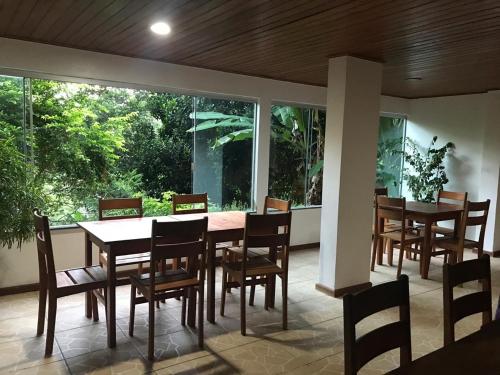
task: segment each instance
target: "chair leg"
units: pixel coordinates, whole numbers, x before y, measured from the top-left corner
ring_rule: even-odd
[[[198,346],[203,349],[204,343],[204,282],[201,282],[198,288],[199,299],[198,297]]]
[[[42,335],[44,331],[45,319],[46,307],[47,293],[47,289],[43,282],[40,283],[39,300],[38,318],[37,331],[37,336],[38,336]]]
[[[183,289],[182,301],[181,316],[181,325],[184,326],[185,326],[186,322],[186,314],[187,296],[187,289]]]
[[[52,355],[53,349],[54,338],[55,330],[56,315],[57,307],[57,299],[53,293],[49,293],[48,319],[47,326],[47,332],[46,343],[45,356],[48,357]]]
[[[393,241],[386,239],[385,241],[387,252],[388,263],[392,268],[393,264]]]
[[[377,247],[379,241],[378,240],[375,236],[373,240],[372,252],[371,267],[371,271],[374,271],[375,263],[376,259]]]
[[[264,286],[265,290],[264,307],[267,312],[269,310],[270,302],[270,289],[269,278],[267,275],[266,277]]]
[[[403,245],[401,245],[400,252],[399,251],[399,256],[397,272],[397,278],[399,278],[400,274],[401,274],[403,258],[405,251],[405,249]]]
[[[136,292],[136,288],[133,284],[131,287],[130,305],[129,322],[129,336],[133,336],[134,332],[135,316],[135,306]]]
[[[148,359],[151,361],[155,360],[154,359],[154,347],[155,315],[155,306],[154,302],[155,297],[154,292],[150,294],[149,299],[150,297],[149,306],[149,324],[148,347]]]
[[[483,247],[481,246],[480,248],[479,246],[477,250],[478,258],[482,256],[483,254]]]
[[[222,277],[222,285],[221,296],[220,315],[223,316],[224,316],[225,310],[226,292],[227,288],[227,276],[228,278],[227,272],[223,270]]]
[[[288,315],[287,312],[287,302],[288,290],[287,276],[283,274],[282,279],[282,310],[283,318],[282,316],[283,322],[283,330],[287,330]]]
[[[99,320],[98,301],[96,296],[93,291],[91,297],[92,308],[92,310],[93,318],[94,322],[98,322]]]
[[[249,306],[254,306],[254,302],[256,286],[257,285],[253,284],[251,286],[249,300]],[[256,277],[254,275],[252,278],[252,282],[254,282],[256,281]]]
[[[240,314],[241,330],[241,334],[246,337],[246,293],[245,295],[246,290],[245,281],[242,277],[240,280]]]

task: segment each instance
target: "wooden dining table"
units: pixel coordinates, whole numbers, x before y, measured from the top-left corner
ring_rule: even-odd
[[[454,220],[454,230],[455,236],[457,235],[463,209],[461,205],[450,204],[446,203],[428,203],[424,202],[408,201],[406,204],[406,210],[407,218],[419,223],[424,224],[424,239],[422,248],[421,271],[421,276],[424,280],[428,278],[430,264],[432,251],[432,225],[439,221]],[[383,247],[380,243],[377,247],[377,263],[382,265],[383,251]],[[383,218],[379,224],[383,228]]]
[[[155,217],[148,217],[100,221],[80,222],[76,224],[84,230],[85,236],[85,262],[86,266],[92,265],[92,244],[96,245],[102,251],[106,252],[108,257],[107,274],[107,311],[108,333],[108,347],[116,347],[116,257],[122,255],[141,254],[150,248],[152,222],[153,218],[162,222],[186,220],[191,220],[208,216],[207,251],[207,321],[215,323],[215,278],[216,256],[216,244],[222,242],[243,240],[245,221],[245,212],[235,211],[227,211],[225,212],[213,212],[196,214],[174,215]],[[86,301],[86,316],[91,317],[91,296],[87,292]],[[188,324],[194,326],[195,319],[194,314],[195,309],[190,306],[188,314]],[[195,300],[191,297],[190,304]]]
[[[419,358],[405,366],[399,368],[390,372],[389,374],[409,375],[414,374],[424,374],[428,375],[439,374],[467,375],[474,374],[500,374],[500,321],[494,321],[478,331],[455,342]]]

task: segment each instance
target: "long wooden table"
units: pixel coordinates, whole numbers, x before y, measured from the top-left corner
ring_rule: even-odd
[[[424,374],[428,375],[439,374],[467,375],[474,374],[500,374],[500,321],[495,321],[482,329],[456,342],[430,353],[414,361],[406,366],[394,370],[389,374]]]
[[[421,274],[422,278],[427,279],[430,265],[432,248],[432,232],[431,230],[433,223],[446,220],[455,220],[455,234],[457,234],[463,210],[463,206],[444,203],[429,203],[410,201],[406,203],[406,209],[407,217],[412,220],[424,224],[424,242],[422,252],[422,261]],[[383,248],[379,244],[377,254],[377,263],[382,265]],[[383,220],[378,224],[383,227]]]
[[[85,222],[77,223],[85,231],[85,262],[86,266],[92,265],[92,244],[97,245],[102,251],[106,252],[108,257],[107,276],[108,280],[107,297],[108,347],[116,347],[116,257],[120,255],[128,255],[146,252],[150,247],[152,220],[169,221],[190,220],[208,216],[207,283],[207,318],[209,322],[215,322],[215,266],[216,244],[220,242],[242,240],[244,231],[245,217],[245,212],[229,211],[231,212],[216,212],[205,214],[172,215],[168,216]],[[90,294],[86,296],[86,313],[89,318],[91,314]],[[194,326],[194,314],[188,314],[188,323]]]

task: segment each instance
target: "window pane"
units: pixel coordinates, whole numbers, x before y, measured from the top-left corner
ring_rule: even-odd
[[[195,127],[194,138],[193,171],[193,193],[208,192],[211,210],[247,209],[251,207],[251,200],[255,104],[246,102],[197,97],[195,104],[195,111],[192,115]]]
[[[6,76],[0,75],[0,134],[2,138],[14,138],[20,150],[25,151],[25,144],[24,139],[25,135],[24,116],[24,79],[21,77]]]
[[[119,197],[142,196],[146,215],[165,215],[171,212],[171,192],[191,193],[191,162],[192,134],[188,132],[193,123],[188,116],[192,111],[192,98],[188,96],[92,85],[43,80],[32,80],[35,163],[38,168],[38,180],[43,182],[45,208],[53,225],[71,224],[77,221],[97,218],[97,197]]]
[[[401,192],[402,172],[402,152],[404,148],[404,139],[405,135],[406,119],[401,117],[394,117],[380,116],[379,137],[377,155],[377,178],[376,183],[378,187],[387,187],[390,196],[399,196]]]
[[[269,196],[292,200],[294,207],[317,205],[321,204],[322,172],[324,143],[325,117],[325,111],[314,108],[308,108],[274,105],[272,108],[269,181]]]

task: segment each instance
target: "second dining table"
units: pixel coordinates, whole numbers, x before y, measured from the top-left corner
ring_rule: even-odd
[[[424,237],[421,259],[421,277],[427,279],[428,277],[432,252],[432,225],[439,221],[454,220],[454,232],[456,237],[460,224],[461,216],[464,208],[460,205],[444,203],[428,203],[424,202],[408,201],[406,204],[406,210],[407,218],[419,223],[423,223]],[[377,260],[377,264],[382,264],[383,247],[378,245]],[[379,226],[383,227],[383,218]]]
[[[116,257],[122,255],[129,255],[142,253],[150,248],[152,220],[165,221],[173,221],[192,220],[208,216],[207,249],[207,321],[215,323],[215,283],[216,249],[217,243],[242,240],[244,235],[245,217],[245,212],[235,211],[227,211],[225,212],[213,212],[196,214],[174,215],[155,217],[148,217],[102,221],[80,222],[76,224],[85,231],[85,262],[86,266],[92,265],[92,244],[96,245],[102,251],[106,252],[108,256],[107,277],[107,297],[108,347],[116,347]],[[86,296],[86,315],[91,317],[91,306],[90,295]],[[188,324],[194,325],[194,309],[190,308],[188,314]]]

